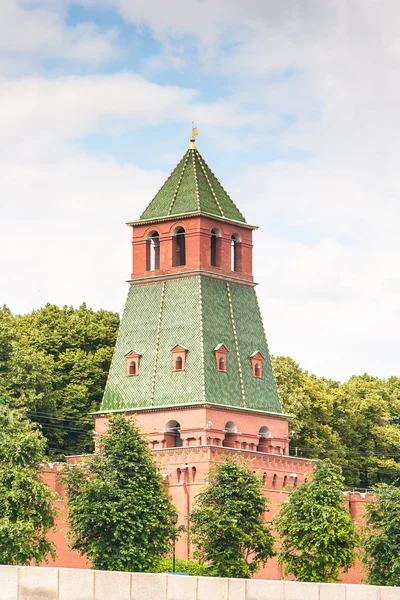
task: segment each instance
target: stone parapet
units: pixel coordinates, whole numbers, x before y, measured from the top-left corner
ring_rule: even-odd
[[[189,600],[371,600],[400,600],[400,588],[360,585],[306,583],[287,581],[249,580],[181,576],[170,574],[151,574],[93,571],[36,567],[0,566],[0,592],[2,600],[111,600]]]

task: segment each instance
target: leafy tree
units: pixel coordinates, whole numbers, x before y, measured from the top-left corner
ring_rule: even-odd
[[[123,416],[118,415],[110,418],[108,431],[100,438],[99,451],[79,465],[66,466],[64,477],[68,498],[71,547],[88,556],[94,569],[144,572],[152,570],[160,557],[169,550],[175,530],[173,523],[173,508],[148,447],[137,427]]]
[[[247,578],[254,574],[273,554],[273,538],[268,525],[262,517],[267,510],[267,501],[263,494],[263,485],[255,474],[245,465],[229,459],[218,465],[209,473],[209,484],[197,496],[191,516],[193,539],[196,549],[195,555],[204,564],[204,575]]]
[[[49,304],[43,308],[26,315],[13,317],[7,308],[0,312],[0,401],[16,408],[26,408],[31,419],[40,425],[47,440],[47,452],[49,456],[59,457],[67,453],[80,453],[93,450],[93,418],[88,415],[99,408],[116,338],[119,321],[117,314],[102,310],[96,312],[87,308],[85,304],[76,309],[66,306],[62,308]]]
[[[344,482],[340,468],[334,466],[329,460],[318,462],[310,481],[293,489],[288,498],[281,506],[275,524],[280,540],[278,559],[283,566],[285,576],[290,574],[300,581],[322,582],[339,581],[341,569],[345,572],[354,564],[354,550],[357,540],[354,523],[345,504],[342,491]]]
[[[400,586],[400,488],[393,485],[379,484],[374,489],[375,500],[365,504],[365,513],[367,524],[362,535],[363,561],[367,571],[367,580],[369,584],[376,585]]]
[[[25,565],[34,562],[39,563],[47,558],[48,554],[54,557],[54,545],[46,539],[47,532],[54,526],[55,512],[51,502],[52,495],[47,485],[41,481],[41,464],[44,459],[45,440],[37,428],[26,419],[22,412],[13,410],[0,405],[0,428],[1,432],[0,443],[0,564],[17,565]]]
[[[295,416],[289,425],[293,432],[290,443],[290,452],[299,456],[324,459],[329,458],[335,465],[342,466],[346,486],[367,488],[378,482],[391,482],[397,479],[399,470],[400,422],[400,379],[395,377],[385,380],[367,375],[353,376],[345,384],[312,375],[302,370],[293,359],[286,357],[273,358],[274,369],[283,405],[284,411]]]

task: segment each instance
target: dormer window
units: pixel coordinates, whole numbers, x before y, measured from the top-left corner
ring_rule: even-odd
[[[188,350],[181,345],[177,345],[171,350],[172,354],[173,370],[175,372],[185,371],[186,363],[186,358]]]
[[[130,351],[129,353],[125,355],[126,365],[126,376],[128,377],[137,376],[139,373],[139,367],[140,359],[141,355],[134,351]]]
[[[255,352],[255,353],[251,355],[250,360],[251,358],[253,377],[257,379],[262,379],[263,375],[263,363],[264,359],[263,355],[259,352]]]
[[[224,344],[219,344],[214,350],[215,355],[216,359],[216,363],[217,371],[220,372],[226,372],[227,370],[227,358],[228,350]]]

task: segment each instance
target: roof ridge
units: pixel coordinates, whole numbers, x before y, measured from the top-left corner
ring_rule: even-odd
[[[209,186],[211,192],[218,207],[222,217],[225,217],[223,210],[215,193],[212,187],[205,169],[202,160],[200,153],[196,149],[196,153],[201,167],[204,175]]]
[[[208,164],[196,149],[197,155],[198,153],[199,158],[209,170],[212,175],[218,183],[226,195],[232,203],[238,212],[244,220],[245,223],[247,221],[246,220],[244,216],[231,197],[219,180]],[[212,192],[214,196],[216,194],[215,193],[212,187],[210,185],[210,189]],[[215,198],[217,202],[217,198],[215,197]],[[203,169],[203,164],[202,167]]]
[[[184,162],[182,170],[180,174],[176,188],[167,214],[170,215],[172,211],[177,195],[178,192],[182,181],[184,172],[186,168],[189,158],[189,154],[190,150],[189,149],[186,153],[186,158]]]
[[[201,210],[200,199],[198,181],[196,166],[195,157],[195,151],[191,150],[192,155],[193,169],[194,175],[195,185],[195,189],[197,204],[197,208],[199,212]]]

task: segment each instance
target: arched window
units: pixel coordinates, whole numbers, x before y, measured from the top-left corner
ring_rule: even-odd
[[[255,376],[257,378],[261,378],[262,371],[261,370],[261,365],[258,363],[257,363],[254,368]]]
[[[266,426],[262,426],[259,431],[259,437],[262,439],[266,439],[271,437],[270,431],[268,427]]]
[[[231,238],[231,270],[235,272],[241,270],[241,249],[240,238],[238,234],[233,234]]]
[[[277,474],[274,474],[272,484],[273,488],[274,487],[276,486],[277,476]]]
[[[271,435],[269,430],[267,426],[262,426],[259,430],[258,438],[259,436],[259,442],[257,446],[257,451],[260,452],[267,453],[268,451],[268,447],[270,444],[269,438],[270,440],[271,436]]]
[[[226,447],[231,447],[231,448],[235,447],[235,443],[237,435],[237,429],[236,424],[232,421],[228,421],[225,425],[225,437],[223,441],[222,445]]]
[[[283,479],[283,486],[284,488],[287,484],[287,476],[285,475]]]
[[[224,357],[220,357],[219,360],[218,367],[219,371],[226,372],[226,362]]]
[[[166,442],[166,447],[182,447],[182,441],[180,433],[181,433],[181,428],[180,423],[175,420],[169,420],[166,425],[164,434]]]
[[[195,482],[197,469],[196,468],[194,465],[192,468],[192,481]]]
[[[237,432],[237,428],[235,423],[232,421],[228,421],[225,426],[225,432],[228,433],[235,433]]]
[[[160,243],[159,236],[158,232],[154,231],[149,234],[147,241],[147,245],[146,268],[149,271],[154,271],[160,269]]]
[[[129,375],[136,375],[136,363],[135,361],[131,361],[129,365]]]
[[[178,227],[174,233],[174,243],[173,262],[173,266],[184,266],[186,263],[186,259],[185,236],[185,229],[182,227]]]
[[[183,368],[183,361],[181,356],[179,356],[176,358],[175,365],[175,370],[177,371],[181,371]]]
[[[211,266],[216,267],[220,267],[220,255],[219,257],[220,251],[220,234],[219,229],[213,228],[211,232],[210,247],[210,260]]]

